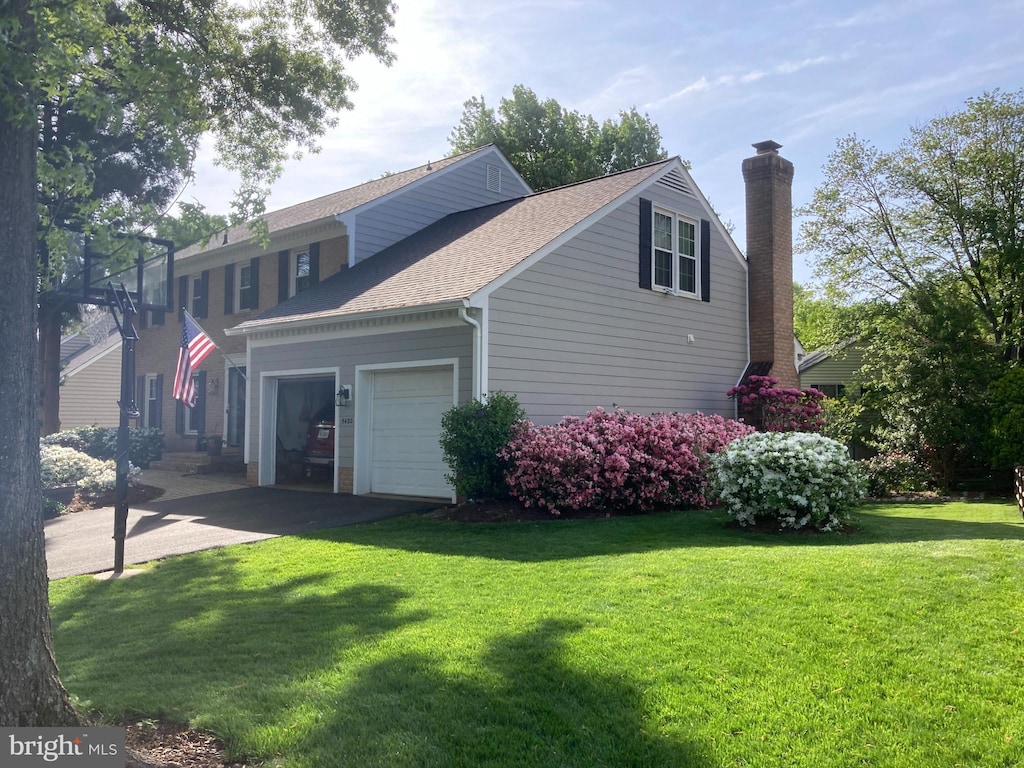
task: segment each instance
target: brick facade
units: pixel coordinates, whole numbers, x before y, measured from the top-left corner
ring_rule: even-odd
[[[244,366],[246,359],[246,338],[237,336],[229,337],[224,331],[239,324],[278,303],[278,265],[279,251],[272,248],[259,256],[259,305],[257,309],[247,309],[225,314],[225,265],[209,267],[208,305],[206,316],[196,319],[218,347],[203,363],[199,370],[206,371],[206,388],[205,435],[225,434],[226,376],[225,352],[238,366]],[[164,432],[166,449],[170,451],[189,451],[195,448],[196,436],[176,433],[176,415],[177,403],[172,396],[173,381],[181,338],[181,326],[177,312],[167,312],[162,325],[154,325],[149,315],[140,333],[140,339],[136,346],[136,377],[152,374],[162,375],[161,428]],[[319,275],[322,280],[347,267],[348,253],[348,237],[340,236],[320,242]],[[199,255],[175,263],[174,290],[175,305],[180,306],[179,281],[180,277],[191,277],[210,263]],[[250,253],[233,260],[233,265],[247,264],[255,254]]]
[[[742,166],[746,195],[746,221],[748,276],[748,310],[751,363],[771,362],[770,374],[779,380],[779,387],[799,387],[799,377],[795,361],[793,319],[792,196],[793,164],[778,154],[779,145],[771,141],[754,145],[759,154],[744,160]]]

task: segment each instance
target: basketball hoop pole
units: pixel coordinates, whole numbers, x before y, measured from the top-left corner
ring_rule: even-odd
[[[135,326],[136,308],[124,284],[116,289],[108,283],[109,306],[122,337],[121,387],[119,404],[119,425],[116,444],[116,466],[114,539],[115,545],[113,574],[121,574],[124,569],[124,551],[129,507],[128,503],[129,447],[129,420],[139,416],[134,399],[135,357],[135,343],[139,338]]]

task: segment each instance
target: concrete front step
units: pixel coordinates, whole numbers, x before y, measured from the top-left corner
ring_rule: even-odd
[[[160,460],[151,462],[150,468],[177,472],[183,474],[197,474],[234,472],[243,473],[245,469],[241,454],[231,449],[226,449],[219,455],[212,456],[202,452],[165,452]]]

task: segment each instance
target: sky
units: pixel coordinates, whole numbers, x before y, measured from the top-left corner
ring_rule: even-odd
[[[806,206],[822,179],[822,168],[839,138],[854,134],[884,150],[895,149],[914,126],[962,109],[967,99],[995,89],[1014,91],[1024,88],[1024,0],[884,0],[878,3],[789,0],[654,3],[644,0],[397,0],[394,53],[397,59],[389,68],[371,58],[353,60],[348,70],[360,87],[351,96],[354,109],[340,113],[338,123],[321,141],[322,152],[291,161],[271,191],[267,210],[274,210],[443,157],[451,152],[448,140],[468,98],[481,95],[494,108],[518,83],[602,122],[635,105],[659,126],[665,151],[689,161],[694,179],[745,251],[742,159],[754,154],[750,144],[771,138],[782,145],[781,154],[795,164],[794,207]],[[213,150],[205,144],[196,162],[196,178],[181,199],[201,203],[210,213],[227,213],[235,178],[213,164]],[[812,281],[813,257],[794,255],[795,280]]]

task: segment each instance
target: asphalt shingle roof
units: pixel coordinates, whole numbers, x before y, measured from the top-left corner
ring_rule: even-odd
[[[328,319],[367,312],[428,306],[465,299],[552,242],[594,213],[664,169],[671,159],[604,177],[450,215],[354,266],[326,279],[314,287],[240,325],[239,329],[254,330],[286,320],[292,321]]]
[[[471,155],[482,152],[490,147],[490,145],[462,154],[437,160],[412,169],[396,173],[266,214],[262,219],[267,221],[269,235],[285,230],[344,213],[398,190],[409,184],[449,166]],[[190,246],[175,254],[176,261],[201,253],[209,254],[226,245],[236,245],[240,242],[248,242],[252,237],[249,222],[228,228],[226,244],[222,233],[216,234],[205,247],[199,244]]]

